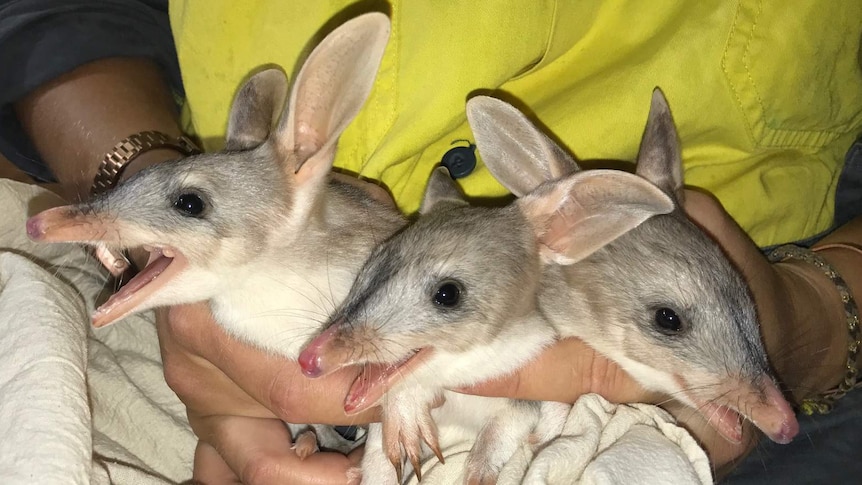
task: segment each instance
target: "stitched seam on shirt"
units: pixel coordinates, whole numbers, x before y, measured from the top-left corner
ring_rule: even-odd
[[[552,40],[556,31],[556,27],[558,20],[558,16],[559,0],[557,0],[554,4],[550,26],[548,32],[546,36],[546,44],[543,52],[540,58],[536,64],[536,66],[540,65],[547,57],[549,52],[551,48]]]
[[[547,59],[549,51],[551,50],[551,44],[554,37],[555,27],[558,20],[558,8],[559,2],[555,1],[551,15],[551,19],[549,23],[550,27],[545,37],[546,39],[544,48],[541,54],[536,59],[531,61],[520,69],[514,75],[509,78],[506,82],[517,80],[532,73]]]
[[[727,40],[724,51],[721,64],[722,69],[725,74],[725,78],[730,86],[734,98],[740,111],[740,115],[743,119],[746,130],[750,139],[754,142],[757,138],[754,133],[754,129],[747,114],[737,86],[732,80],[732,76],[727,66],[731,48],[734,43],[734,38],[738,35],[738,31],[740,18],[740,13],[743,7],[741,1],[737,6],[733,21],[730,28],[730,34]]]
[[[827,145],[844,133],[833,129],[799,129],[776,127],[768,122],[767,109],[754,78],[750,56],[756,30],[763,12],[763,0],[759,0],[751,24],[739,61],[744,68],[748,86],[741,86],[733,80],[735,76],[727,69],[728,49],[733,43],[733,37],[739,33],[739,23],[740,11],[744,8],[741,1],[738,5],[722,61],[722,68],[729,83],[739,106],[749,135],[756,146],[774,148],[812,148],[817,149]],[[739,91],[744,89],[749,89],[753,95],[753,102],[743,101]]]
[[[758,25],[758,21],[763,11],[762,0],[758,1],[758,9],[752,21],[751,28],[745,47],[743,51],[741,60],[746,72],[746,76],[750,84],[750,88],[754,94],[756,101],[760,108],[761,114],[759,118],[764,127],[768,125],[764,117],[765,113],[765,107],[761,96],[756,86],[750,65],[750,55],[751,45],[753,41],[755,32]]]

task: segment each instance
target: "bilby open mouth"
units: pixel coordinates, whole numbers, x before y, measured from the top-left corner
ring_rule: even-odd
[[[362,370],[351,387],[344,401],[344,412],[349,415],[356,414],[377,404],[388,389],[420,367],[431,355],[434,351],[429,347],[414,350],[401,360],[393,364],[373,363],[364,364]]]
[[[744,417],[737,409],[729,406],[710,402],[711,403],[698,403],[698,407],[701,414],[707,419],[708,423],[730,442],[738,445],[742,439],[742,425]]]
[[[771,406],[763,406],[771,416],[766,415],[762,409],[759,413],[755,410],[753,415],[744,414],[736,407],[731,405],[694,399],[700,413],[707,419],[708,423],[731,443],[738,444],[742,442],[742,428],[743,420],[747,420],[759,429],[769,438],[776,443],[783,444],[789,443],[799,431],[798,423],[789,406],[784,400],[774,402]],[[765,422],[758,422],[758,417],[763,418]]]
[[[164,246],[158,247],[145,246],[151,255],[145,268],[143,269],[124,285],[103,304],[96,309],[92,316],[92,322],[95,327],[100,327],[110,324],[131,313],[144,301],[158,289],[188,266],[188,261],[182,254],[173,248]]]

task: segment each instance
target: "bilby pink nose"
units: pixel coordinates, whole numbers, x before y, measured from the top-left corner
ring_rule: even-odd
[[[306,349],[299,355],[299,363],[304,375],[311,378],[319,377],[322,373],[320,366],[320,357],[314,350]]]
[[[29,239],[36,241],[48,241],[56,239],[54,232],[58,229],[62,230],[71,228],[73,229],[82,224],[74,224],[79,213],[73,206],[61,206],[45,210],[29,218],[26,223],[26,229]]]
[[[742,436],[740,417],[743,416],[774,442],[781,444],[789,443],[799,432],[799,424],[793,411],[772,378],[768,374],[754,379],[732,378],[717,390],[721,394],[708,400],[693,398],[696,407],[716,430],[733,443],[738,444]]]
[[[37,215],[29,218],[26,223],[26,230],[28,237],[32,240],[36,241],[41,240],[44,236],[44,230],[41,222],[41,218]]]
[[[26,226],[28,237],[35,241],[54,242],[97,241],[116,241],[119,237],[115,221],[108,222],[108,219],[95,214],[84,215],[76,206],[61,206],[45,210],[28,219]]]
[[[310,342],[300,354],[298,361],[304,375],[311,378],[319,377],[327,372],[327,361],[325,357],[327,352],[331,347],[338,329],[338,325],[332,325]]]
[[[765,403],[759,406],[752,406],[751,418],[752,422],[773,441],[782,444],[789,443],[799,433],[799,424],[793,411],[776,385],[769,378],[763,378]]]

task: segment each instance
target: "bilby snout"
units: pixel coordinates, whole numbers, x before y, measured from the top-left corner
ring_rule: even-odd
[[[311,378],[317,378],[335,370],[340,367],[346,364],[347,356],[344,345],[340,344],[340,327],[337,323],[331,325],[307,345],[300,354],[298,361],[304,375]]]

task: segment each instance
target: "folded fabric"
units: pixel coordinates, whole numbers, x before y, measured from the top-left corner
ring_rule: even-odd
[[[0,484],[158,484],[179,483],[191,477],[191,464],[196,440],[186,420],[184,407],[164,382],[152,312],[132,317],[105,329],[91,330],[89,315],[97,296],[105,289],[106,277],[99,264],[77,245],[32,243],[26,236],[25,223],[28,215],[62,203],[61,199],[38,187],[0,179],[0,206],[5,210],[0,224],[0,407]]]
[[[599,485],[619,484],[670,485],[690,484],[705,485],[713,483],[709,461],[705,453],[687,431],[677,425],[672,417],[659,407],[644,404],[614,405],[595,393],[581,396],[572,408],[561,435],[534,455],[528,446],[524,445],[504,467],[498,479],[499,485],[524,484],[542,484],[559,485],[566,484]],[[422,485],[463,483],[466,459],[473,442],[466,440],[443,450],[445,465],[431,457],[423,466]],[[419,485],[415,475],[410,477],[410,485]]]

